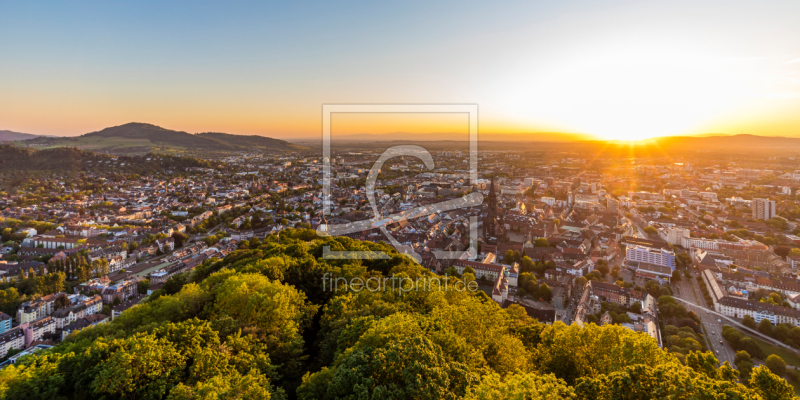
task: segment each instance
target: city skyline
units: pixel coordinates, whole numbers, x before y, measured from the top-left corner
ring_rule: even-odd
[[[44,135],[74,136],[130,122],[144,122],[188,132],[212,131],[287,139],[318,137],[322,103],[469,103],[481,106],[480,132],[534,141],[537,132],[563,132],[585,138],[623,140],[671,135],[736,134],[800,137],[800,45],[792,17],[800,11],[798,3],[782,2],[755,5],[739,2],[644,4],[616,0],[599,4],[577,1],[546,5],[521,4],[401,3],[382,8],[354,3],[308,3],[300,5],[246,4],[231,7],[202,2],[155,7],[149,3],[66,6],[49,3],[0,5],[0,34],[9,39],[0,44],[5,61],[0,67],[0,129]],[[450,132],[423,126],[413,130],[372,124],[369,129],[345,133]]]

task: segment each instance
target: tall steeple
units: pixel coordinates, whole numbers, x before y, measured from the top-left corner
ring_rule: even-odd
[[[484,223],[484,236],[488,244],[508,243],[508,239],[506,234],[502,214],[498,218],[497,210],[498,206],[497,199],[497,195],[495,189],[494,177],[492,177],[487,203],[488,210],[486,220]]]

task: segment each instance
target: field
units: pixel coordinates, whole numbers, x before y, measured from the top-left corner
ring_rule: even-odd
[[[790,365],[800,369],[800,358],[797,354],[786,349],[785,348],[770,344],[763,341],[757,337],[746,333],[742,333],[754,339],[758,345],[767,355],[774,354],[779,356],[785,361],[787,365]]]
[[[186,149],[180,147],[161,144],[154,144],[148,139],[139,139],[112,137],[76,137],[74,138],[65,138],[49,139],[29,146],[36,149],[47,149],[59,147],[75,147],[83,150],[99,152],[139,154],[153,152],[157,152],[167,154],[179,154],[186,153]]]
[[[100,149],[133,147],[150,146],[154,145],[147,139],[106,138],[100,137],[93,137],[89,138],[79,137],[73,138],[65,138],[51,139],[40,145],[32,146],[38,149],[42,149],[67,146],[76,147],[85,150],[90,150],[95,151]]]

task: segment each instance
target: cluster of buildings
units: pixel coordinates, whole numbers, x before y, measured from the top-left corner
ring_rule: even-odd
[[[600,315],[598,321],[602,324],[609,324],[611,321],[607,311],[601,315],[603,301],[619,305],[626,309],[631,309],[636,303],[640,305],[641,312],[637,313],[630,311],[625,312],[632,322],[619,324],[636,332],[642,332],[652,337],[662,346],[662,339],[658,324],[657,302],[655,298],[646,292],[638,291],[632,288],[625,288],[611,283],[596,281],[588,281],[582,289],[582,293],[577,308],[573,322],[581,326],[589,321],[589,315]]]
[[[704,268],[701,273],[703,281],[708,289],[715,311],[727,316],[740,319],[750,315],[759,324],[764,318],[775,324],[786,323],[795,326],[800,326],[800,312],[797,308],[800,303],[800,280],[787,278],[779,279],[773,279],[769,277],[746,276],[713,268]],[[771,292],[777,292],[786,296],[789,307],[751,299],[751,295],[758,289],[765,289]]]
[[[421,265],[439,274],[452,267],[460,273],[469,266],[478,279],[491,287],[491,298],[501,305],[519,304],[542,321],[561,320],[583,324],[604,300],[627,308],[641,302],[643,313],[631,316],[630,328],[658,338],[655,300],[650,295],[609,283],[592,281],[576,289],[575,280],[594,271],[600,262],[620,266],[638,278],[669,284],[677,267],[679,252],[687,251],[692,261],[719,284],[714,306],[737,317],[750,307],[763,318],[789,318],[793,310],[774,310],[761,304],[751,305],[740,295],[755,287],[770,287],[792,296],[795,259],[780,257],[764,235],[789,246],[800,246],[800,238],[790,233],[798,224],[778,215],[778,199],[793,197],[800,186],[800,173],[742,167],[733,162],[724,167],[667,162],[655,166],[651,159],[588,159],[568,153],[531,160],[514,153],[486,151],[480,152],[481,179],[471,180],[466,151],[448,150],[436,152],[436,168],[429,170],[414,157],[395,157],[385,164],[374,193],[367,193],[362,183],[380,151],[338,151],[331,158],[330,197],[324,198],[321,159],[301,154],[267,155],[257,152],[235,153],[217,160],[224,168],[190,168],[110,182],[90,170],[84,177],[97,189],[90,193],[62,178],[54,179],[48,187],[51,197],[66,197],[64,201],[28,205],[25,195],[14,194],[0,200],[0,214],[5,218],[53,222],[57,227],[40,232],[26,225],[13,231],[15,245],[0,247],[0,279],[8,280],[74,257],[85,257],[88,263],[100,260],[108,264],[108,275],[82,283],[77,289],[92,296],[69,295],[69,306],[53,309],[57,293],[26,303],[13,318],[0,316],[0,332],[32,332],[49,319],[62,335],[105,321],[101,305],[112,305],[111,318],[139,302],[138,281],[149,278],[151,293],[176,274],[192,270],[210,258],[223,257],[238,248],[238,242],[263,237],[301,223],[304,227],[321,228],[376,220],[414,211],[413,217],[393,219],[382,228],[366,223],[362,228],[345,235],[354,239],[390,243],[382,229],[391,234],[392,240],[419,255]],[[516,295],[524,256],[549,267],[537,280],[551,288],[552,298],[544,303]],[[482,204],[441,212],[436,205],[478,192],[485,198]],[[718,198],[722,190],[757,187],[763,189],[758,196]],[[753,272],[753,280],[738,281],[724,270],[734,267]],[[227,236],[216,243],[203,243],[203,234],[225,231]],[[124,168],[124,163],[114,157],[97,162]],[[759,184],[765,177],[775,177],[774,188]],[[776,229],[773,221],[780,218],[789,229]],[[152,155],[146,161],[162,163],[161,156]],[[734,231],[744,229],[751,234],[746,238]]]

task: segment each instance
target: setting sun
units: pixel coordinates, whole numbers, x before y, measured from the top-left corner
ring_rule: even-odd
[[[570,132],[577,132],[608,140],[637,140],[660,136],[699,133],[698,130],[720,115],[752,102],[755,83],[750,79],[748,72],[755,67],[751,61],[703,55],[689,47],[683,48],[676,45],[640,50],[646,46],[635,43],[623,42],[590,51],[581,51],[570,57],[571,61],[547,70],[525,84],[523,93],[511,97],[505,106],[517,113],[527,113],[531,119],[538,118]]]

